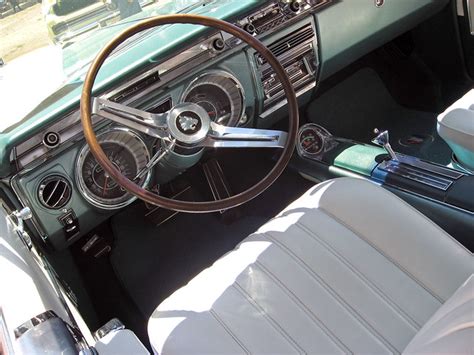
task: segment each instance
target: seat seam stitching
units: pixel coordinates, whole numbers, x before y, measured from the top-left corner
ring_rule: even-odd
[[[250,355],[251,353],[226,324],[212,307],[209,311],[210,313],[213,317],[221,326],[228,334],[241,348],[245,353]]]
[[[290,290],[277,276],[265,267],[262,263],[257,260],[255,263],[270,279],[274,281],[277,286],[290,297],[293,301],[304,313],[308,315],[312,322],[316,324],[331,341],[337,346],[345,353],[351,353],[350,349],[341,341],[337,335],[324,325],[324,322],[317,317],[309,308],[305,306],[303,302],[299,299],[297,295]]]
[[[301,222],[297,221],[295,225],[308,235],[311,239],[315,241],[332,254],[338,259],[364,283],[371,289],[391,308],[397,313],[417,332],[422,326],[408,314],[372,281],[363,275],[361,271],[356,268],[353,264],[342,255],[333,247],[325,241],[317,234],[312,231],[305,225]]]
[[[382,344],[391,351],[395,353],[400,353],[388,340],[369,324],[367,320],[363,317],[328,284],[301,259],[296,254],[283,244],[281,243],[267,232],[262,233],[277,246],[285,252],[304,270],[328,292],[341,306],[371,334]]]
[[[281,325],[272,318],[256,301],[252,296],[248,294],[236,280],[232,287],[238,291],[247,301],[251,306],[259,311],[261,315],[270,325],[273,328],[295,348],[299,354],[307,354],[307,352],[299,346],[297,342],[283,329]]]
[[[321,207],[318,207],[318,210],[325,214],[329,217],[333,219],[338,223],[345,227],[360,239],[369,245],[402,271],[405,273],[415,282],[421,287],[423,288],[442,304],[446,301],[443,298],[436,294],[436,292],[426,285],[409,271],[395,260],[369,240],[363,236],[358,232],[351,226],[345,222],[341,220],[330,212]]]

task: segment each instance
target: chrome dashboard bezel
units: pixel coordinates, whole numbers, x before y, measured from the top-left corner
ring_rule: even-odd
[[[88,144],[84,143],[76,158],[75,167],[75,179],[78,190],[83,198],[92,205],[103,210],[116,210],[127,206],[136,200],[137,197],[128,193],[131,196],[126,200],[122,202],[113,204],[105,204],[95,198],[86,186],[81,171],[82,164],[85,158],[90,151]],[[98,138],[115,131],[125,132],[131,135],[141,143],[147,153],[146,161],[149,161],[151,156],[149,149],[142,137],[136,132],[130,129],[123,127],[113,126],[97,135]],[[152,173],[149,171],[146,176],[146,177],[140,187],[146,188],[150,182]]]
[[[204,77],[211,75],[220,76],[232,80],[235,84],[239,91],[242,99],[241,106],[242,104],[242,111],[238,118],[237,123],[241,122],[245,114],[246,104],[246,100],[245,91],[243,86],[236,76],[225,70],[219,69],[212,69],[203,72],[198,75],[191,80],[186,87],[183,92],[179,100],[179,103],[184,103],[184,100],[191,90],[195,89],[195,84]],[[218,87],[227,94],[226,90],[220,86],[213,84]],[[230,102],[232,103],[231,97],[228,97]],[[231,111],[233,108],[231,106]]]

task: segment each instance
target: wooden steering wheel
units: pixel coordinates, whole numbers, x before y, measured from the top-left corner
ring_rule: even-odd
[[[209,17],[185,14],[160,16],[145,20],[129,28],[112,39],[98,54],[92,63],[84,80],[80,106],[81,117],[85,138],[92,154],[105,171],[119,185],[132,194],[148,203],[172,210],[194,213],[202,213],[220,211],[235,207],[251,200],[267,189],[280,175],[286,167],[292,155],[296,143],[299,118],[297,101],[293,87],[284,69],[269,49],[253,36],[233,24]],[[224,126],[211,121],[206,111],[197,104],[189,103],[179,104],[164,114],[153,114],[104,99],[92,96],[93,84],[101,66],[114,49],[130,37],[140,32],[157,26],[170,24],[188,24],[208,26],[228,33],[242,40],[255,49],[269,63],[283,87],[288,104],[289,124],[288,133],[280,131]],[[202,202],[183,201],[166,198],[145,189],[130,180],[120,172],[105,154],[98,141],[92,123],[92,114],[97,114],[133,129],[157,138],[173,140],[189,147],[240,148],[281,148],[282,152],[275,165],[265,177],[253,186],[243,192],[221,200]]]

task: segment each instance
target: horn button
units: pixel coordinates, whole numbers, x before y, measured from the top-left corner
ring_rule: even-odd
[[[193,145],[199,143],[204,140],[210,129],[211,120],[207,112],[199,105],[192,103],[181,103],[172,108],[172,109],[169,113],[167,121],[170,134],[174,138],[180,143],[188,145]]]

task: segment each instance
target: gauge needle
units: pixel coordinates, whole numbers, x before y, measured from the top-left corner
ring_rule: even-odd
[[[109,177],[106,173],[105,178],[105,180],[103,188],[103,195],[105,195],[106,191],[107,184],[108,182]]]

